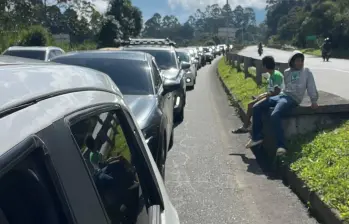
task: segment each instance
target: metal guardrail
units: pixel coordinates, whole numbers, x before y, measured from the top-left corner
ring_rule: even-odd
[[[259,85],[263,84],[262,83],[262,73],[263,75],[262,63],[261,59],[257,59],[250,57],[240,55],[236,52],[228,52],[226,57],[227,57],[226,63],[227,61],[231,66],[235,68],[240,72],[244,72],[246,78],[250,76],[249,69],[251,67],[255,67],[256,69],[256,83]],[[288,63],[284,62],[276,62],[276,69],[283,73],[288,67]]]

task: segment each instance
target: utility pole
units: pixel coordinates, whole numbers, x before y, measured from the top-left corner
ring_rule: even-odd
[[[229,16],[227,12],[226,18],[227,16],[226,21],[227,34],[226,43],[228,46],[229,34]],[[227,0],[226,3],[226,5],[229,5],[229,0]]]

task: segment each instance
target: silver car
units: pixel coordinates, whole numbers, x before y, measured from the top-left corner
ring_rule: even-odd
[[[194,89],[194,87],[196,83],[197,71],[196,64],[192,57],[191,57],[188,49],[176,49],[176,52],[179,58],[180,62],[190,63],[190,68],[187,69],[185,75],[186,85],[188,90]]]
[[[64,50],[60,48],[51,46],[14,46],[9,48],[3,52],[3,55],[6,55],[20,57],[34,59],[46,61],[48,61],[53,58],[60,55],[65,54]]]
[[[123,97],[118,88],[108,75],[88,68],[48,63],[30,63],[20,62],[16,65],[0,65],[0,139],[1,181],[0,198],[1,204],[6,206],[0,206],[0,223],[80,223],[89,224],[128,223],[156,223],[179,224],[177,212],[171,203],[159,171],[131,110],[125,103]]]

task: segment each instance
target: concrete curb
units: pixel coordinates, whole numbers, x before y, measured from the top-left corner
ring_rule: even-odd
[[[280,173],[283,181],[285,185],[290,187],[295,194],[299,197],[301,201],[309,207],[309,210],[318,221],[325,224],[348,224],[348,222],[344,222],[340,217],[338,211],[332,209],[326,204],[322,201],[318,194],[310,190],[306,185],[303,180],[301,180],[295,172],[291,170],[288,166],[278,163],[277,164],[277,169],[281,171]],[[217,75],[226,93],[230,98],[240,118],[244,119],[246,117],[246,113],[244,109],[241,104],[234,95],[229,89],[226,85],[221,77],[217,67]],[[266,153],[268,157],[270,156]]]

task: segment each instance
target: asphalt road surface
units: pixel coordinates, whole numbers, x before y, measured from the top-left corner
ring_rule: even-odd
[[[213,63],[199,70],[195,90],[187,92],[187,103],[184,122],[175,129],[174,146],[168,154],[166,169],[166,186],[172,201],[178,212],[182,223],[187,224],[316,224],[316,220],[308,216],[307,210],[295,194],[279,180],[269,179],[262,171],[258,165],[252,152],[244,147],[249,135],[231,135],[231,130],[240,126],[241,122],[235,113],[233,108],[229,106],[228,99],[216,76],[217,58]]]
[[[349,99],[348,82],[349,84],[349,60],[341,59],[336,59],[332,58],[327,62],[323,62],[322,58],[310,55],[306,55],[305,62],[305,66],[310,68],[313,73],[316,82],[319,90],[321,90],[335,94],[347,99]],[[257,52],[257,46],[251,46],[242,50],[239,54],[255,58],[261,58],[266,55],[270,55],[274,56],[275,60],[279,62],[287,62],[289,57],[292,52],[269,48],[264,48],[263,56],[259,56]]]

